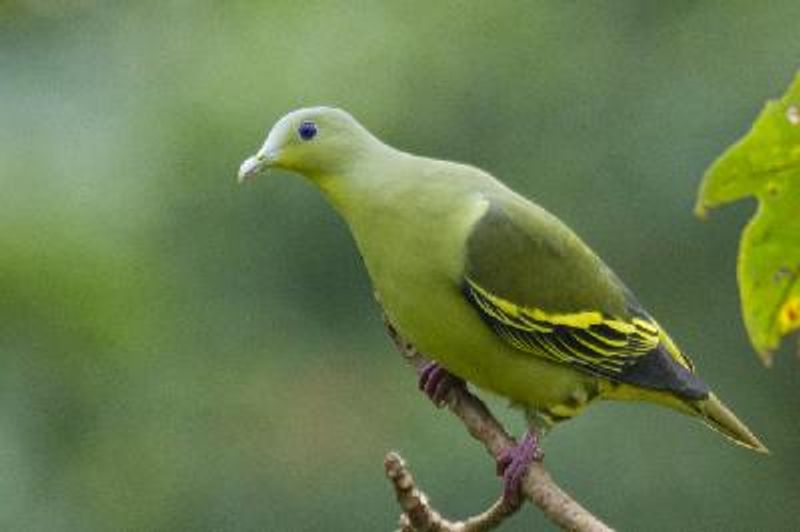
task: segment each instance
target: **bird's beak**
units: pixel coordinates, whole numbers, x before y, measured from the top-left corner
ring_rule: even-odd
[[[262,149],[255,155],[245,160],[241,165],[238,172],[238,182],[243,183],[247,181],[251,181],[255,176],[275,164],[276,158],[274,154]]]

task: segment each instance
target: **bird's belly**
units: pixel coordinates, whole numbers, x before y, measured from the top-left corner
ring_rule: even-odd
[[[594,386],[594,380],[568,367],[549,362],[534,355],[516,350],[501,339],[484,323],[462,294],[456,283],[446,279],[437,279],[432,282],[423,282],[429,275],[419,275],[407,280],[414,283],[414,287],[404,286],[404,274],[386,283],[375,283],[386,313],[401,333],[427,356],[435,360],[456,375],[479,387],[500,395],[529,408],[541,409],[572,402],[586,394],[586,390]],[[408,298],[409,290],[426,296],[419,298]]]

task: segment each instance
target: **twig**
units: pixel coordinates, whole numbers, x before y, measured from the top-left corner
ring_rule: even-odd
[[[500,525],[505,519],[517,511],[519,506],[514,507],[508,504],[502,497],[484,512],[461,522],[451,522],[445,519],[434,509],[430,505],[427,496],[418,489],[412,476],[401,456],[393,451],[386,455],[385,464],[386,475],[393,484],[398,502],[403,510],[400,520],[400,532],[415,532],[419,531],[434,532],[483,532],[491,530]]]
[[[388,453],[385,462],[386,474],[392,483],[402,510],[401,532],[476,532],[490,530],[498,526],[518,509],[510,506],[501,499],[484,512],[461,522],[449,522],[430,505],[426,496],[416,486],[408,468],[397,453]],[[538,507],[553,522],[565,530],[593,532],[610,532],[610,528],[573,499],[556,484],[541,462],[535,461],[530,466],[522,485],[522,491],[525,497]],[[491,413],[483,402],[464,387],[452,387],[446,400],[446,404],[450,411],[460,418],[471,435],[482,443],[496,461],[506,449],[515,445],[515,441]],[[427,358],[402,337],[385,317],[385,324],[394,343],[407,362],[419,372],[428,362]]]

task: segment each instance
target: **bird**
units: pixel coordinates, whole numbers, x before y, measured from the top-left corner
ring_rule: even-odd
[[[598,400],[645,401],[695,417],[742,447],[768,454],[766,446],[732,413],[697,374],[694,364],[599,256],[560,219],[478,167],[410,154],[382,142],[347,112],[339,108],[320,106],[293,110],[275,122],[259,151],[239,166],[238,181],[249,181],[264,170],[275,168],[301,174],[317,187],[350,229],[380,303],[393,328],[433,360],[422,371],[418,385],[437,403],[454,387],[467,383],[505,398],[524,412],[528,429],[519,443],[498,459],[498,473],[503,476],[505,498],[518,501],[522,479],[532,461],[542,459],[541,437],[555,426],[570,419]]]

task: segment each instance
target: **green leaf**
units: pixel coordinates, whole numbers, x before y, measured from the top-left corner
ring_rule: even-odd
[[[738,277],[744,321],[752,343],[766,365],[772,363],[772,352],[779,347],[781,338],[800,328],[800,73],[780,101],[769,101],[747,135],[716,160],[703,177],[695,210],[698,216],[705,217],[707,209],[750,196],[758,198],[758,210],[742,233],[738,261]]]

